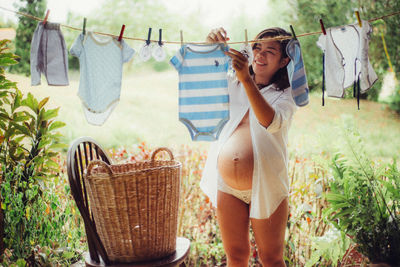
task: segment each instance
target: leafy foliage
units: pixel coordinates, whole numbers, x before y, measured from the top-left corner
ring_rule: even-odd
[[[329,183],[331,191],[326,196],[330,206],[326,211],[329,220],[340,230],[349,235],[358,246],[358,250],[373,262],[383,262],[391,264],[400,262],[400,246],[398,242],[400,238],[400,175],[395,162],[388,165],[382,164],[381,166],[369,159],[363,149],[363,141],[357,132],[350,127],[343,128],[345,144],[341,154],[336,154],[333,158],[332,168],[334,177]]]
[[[29,264],[33,264],[38,260],[34,255],[34,247],[48,246],[53,249],[58,248],[68,240],[67,233],[64,228],[71,217],[71,201],[62,200],[53,190],[59,181],[60,167],[58,162],[59,152],[55,149],[66,146],[59,142],[61,135],[55,131],[65,124],[55,120],[59,109],[45,109],[46,104],[50,98],[38,100],[30,93],[25,98],[14,82],[9,81],[5,76],[4,68],[17,63],[15,55],[7,52],[6,46],[9,41],[3,40],[0,44],[0,135],[1,144],[0,148],[1,182],[1,210],[4,214],[4,237],[5,245],[12,253],[10,259],[25,261]],[[68,193],[68,186],[64,193]]]
[[[1,194],[3,198],[2,204],[5,212],[5,243],[7,248],[12,249],[13,253],[11,258],[18,259],[24,259],[31,263],[39,260],[31,257],[36,246],[41,247],[45,246],[65,250],[59,246],[67,241],[64,226],[68,220],[72,215],[66,211],[65,203],[61,203],[61,199],[50,190],[43,190],[39,184],[31,176],[28,182],[22,181],[23,174],[22,171],[23,165],[15,167],[14,172],[6,172],[1,188]]]
[[[389,107],[397,113],[400,114],[400,84],[398,84],[392,97],[390,98]]]
[[[400,41],[400,30],[398,26],[400,23],[400,15],[395,15],[373,22],[372,21],[373,29],[373,33],[371,37],[369,53],[370,60],[379,78],[373,90],[368,93],[368,98],[372,100],[377,100],[378,98],[379,90],[375,90],[381,87],[383,79],[385,73],[389,71],[389,64],[383,48],[382,34],[386,42],[388,53],[396,76],[400,78],[400,48],[398,44]],[[400,2],[396,0],[366,0],[364,1],[360,1],[360,6],[361,16],[367,19],[384,16],[400,10]],[[395,107],[394,105],[390,106],[393,110],[400,109],[400,104],[398,101]]]
[[[5,77],[4,67],[17,63],[15,60],[16,56],[11,53],[5,53],[7,41],[0,41],[0,63],[1,67],[0,74],[0,137],[2,142],[0,148],[0,163],[5,168],[5,172],[12,171],[21,164],[23,164],[22,174],[23,181],[28,181],[33,176],[39,180],[43,180],[55,176],[50,174],[59,172],[58,165],[54,162],[53,158],[58,155],[54,149],[60,147],[59,140],[61,136],[55,130],[66,125],[62,122],[54,120],[58,113],[58,108],[45,110],[45,106],[50,98],[45,98],[39,101],[30,93],[24,98],[14,82],[9,81]]]
[[[349,239],[344,236],[344,235],[337,230],[333,228],[326,232],[323,236],[319,237],[313,237],[312,239],[313,241],[312,246],[314,250],[306,264],[305,267],[310,267],[315,265],[316,263],[320,262],[321,258],[327,259],[332,261],[332,266],[338,266],[338,264],[345,254],[343,253],[349,246]]]
[[[29,77],[30,73],[30,47],[33,34],[37,25],[37,21],[30,18],[24,16],[20,16],[18,26],[16,33],[15,44],[15,54],[19,55],[19,60],[20,64],[12,66],[10,69],[10,71],[23,74]],[[42,18],[46,9],[47,0],[20,0],[19,11],[30,14],[34,16]]]
[[[381,36],[383,34],[386,41],[389,56],[397,77],[399,77],[400,71],[400,47],[397,45],[400,40],[400,30],[398,26],[400,22],[400,15],[395,15],[373,22],[374,32],[370,45],[370,58],[375,67],[379,66],[386,71],[388,70],[389,66],[387,58],[384,51]],[[378,17],[400,11],[400,2],[396,0],[363,0],[360,7],[362,17],[368,19]]]

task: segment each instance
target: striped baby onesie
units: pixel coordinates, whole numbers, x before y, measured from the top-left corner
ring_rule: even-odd
[[[300,44],[297,39],[291,39],[288,44],[286,48],[287,54],[291,60],[287,66],[287,70],[290,84],[291,84],[293,98],[297,106],[306,106],[309,102],[309,89],[305,69],[302,56]]]
[[[214,44],[204,45],[188,44],[181,47],[174,57],[171,58],[170,63],[175,67],[179,74],[179,119],[188,129],[193,141],[213,141],[217,140],[222,129],[229,119],[229,98],[228,91],[227,74],[230,58],[224,54],[229,48],[223,44]]]

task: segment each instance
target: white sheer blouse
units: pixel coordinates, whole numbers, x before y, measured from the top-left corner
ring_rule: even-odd
[[[288,168],[288,154],[287,150],[288,138],[288,132],[293,116],[297,108],[292,96],[290,87],[282,91],[277,91],[275,85],[270,85],[264,88],[260,91],[263,96],[267,101],[275,110],[275,115],[271,124],[266,128],[259,123],[250,105],[243,85],[235,80],[230,80],[228,86],[230,101],[230,119],[222,131],[218,140],[212,143],[210,148],[200,184],[201,188],[210,199],[215,207],[217,203],[217,181],[218,176],[217,161],[220,150],[236,128],[250,107],[249,117],[254,159],[250,218],[263,219],[268,218],[277,208],[281,202],[288,196],[289,191]]]

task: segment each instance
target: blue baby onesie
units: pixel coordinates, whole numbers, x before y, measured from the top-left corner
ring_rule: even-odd
[[[122,65],[131,59],[135,51],[124,42],[124,40],[118,41],[114,38],[107,36],[103,36],[97,35],[88,31],[86,35],[80,34],[75,41],[70,50],[71,54],[79,58],[80,66],[80,81],[78,94],[82,102],[86,119],[91,124],[100,126],[105,122],[119,101],[122,76]]]
[[[300,42],[296,39],[291,39],[286,47],[286,51],[291,60],[287,66],[288,75],[292,90],[292,95],[295,102],[297,106],[306,106],[309,102],[309,89],[305,69],[301,52]]]
[[[173,58],[169,62],[175,67],[179,74],[179,119],[188,129],[193,141],[212,141],[217,140],[222,129],[229,119],[229,102],[227,74],[230,58],[223,53],[229,49],[223,44],[200,45],[190,44],[182,46]]]

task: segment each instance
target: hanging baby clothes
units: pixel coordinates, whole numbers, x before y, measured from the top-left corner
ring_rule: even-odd
[[[135,51],[122,40],[120,42],[116,39],[108,36],[103,36],[97,35],[88,31],[85,35],[81,33],[75,41],[70,50],[71,54],[79,58],[80,66],[80,81],[78,94],[81,99],[86,119],[91,124],[100,126],[105,122],[117,104],[120,98],[121,83],[122,77],[122,65],[131,59]]]
[[[288,75],[290,84],[292,89],[292,95],[295,102],[297,106],[306,106],[309,102],[309,89],[305,69],[301,52],[300,42],[296,39],[291,39],[288,44],[286,48],[287,54],[291,60],[287,66]]]
[[[357,95],[359,100],[360,93],[365,93],[377,81],[377,76],[370,63],[368,57],[369,41],[372,28],[368,21],[362,21],[362,27],[356,24],[326,29],[326,35],[321,35],[318,40],[317,45],[324,51],[324,77],[326,84],[326,92],[328,96],[335,97],[344,97],[345,89],[354,84],[354,95],[356,95],[355,89],[358,84],[358,90]]]
[[[182,46],[173,58],[169,62],[175,67],[179,74],[179,119],[188,129],[193,141],[213,141],[217,140],[222,129],[229,119],[229,97],[227,89],[227,74],[230,58],[223,53],[229,49],[223,44],[216,44],[204,45],[188,44]]]
[[[32,37],[30,55],[31,82],[32,86],[40,85],[41,81],[41,72],[45,75],[48,85],[59,86],[65,86],[69,85],[68,72],[68,65],[67,50],[65,41],[61,31],[60,30],[60,24],[47,22],[44,24],[39,22]]]

